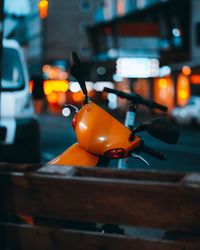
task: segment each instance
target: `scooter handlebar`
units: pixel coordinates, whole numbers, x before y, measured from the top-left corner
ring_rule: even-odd
[[[143,143],[140,148],[141,151],[148,154],[153,156],[161,160],[165,160],[167,157],[166,155],[158,151],[147,146]]]
[[[105,92],[112,93],[120,97],[128,100],[135,104],[139,104],[144,105],[152,109],[158,109],[165,112],[169,109],[165,106],[155,102],[147,99],[137,94],[129,93],[125,93],[125,92],[114,89],[109,88],[105,87],[104,90]]]

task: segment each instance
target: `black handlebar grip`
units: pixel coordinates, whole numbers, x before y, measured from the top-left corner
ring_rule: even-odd
[[[133,102],[135,104],[141,104],[153,109],[158,109],[165,112],[169,109],[165,106],[150,100],[144,98],[138,94],[129,93],[125,93],[125,92],[109,88],[105,87],[104,90],[105,91],[109,93],[113,93],[122,98],[124,98],[128,100]]]
[[[142,151],[155,157],[161,160],[165,160],[167,157],[166,155],[160,152],[156,151],[156,150],[149,147],[143,144],[141,147],[141,151]]]
[[[151,108],[158,109],[162,111],[167,112],[168,110],[169,109],[165,106],[155,102],[148,100],[146,101],[148,102],[147,106]]]
[[[118,96],[122,98],[124,98],[128,99],[128,96],[127,98],[126,93],[115,89],[107,88],[109,87],[104,87],[103,91],[110,93],[116,94]]]

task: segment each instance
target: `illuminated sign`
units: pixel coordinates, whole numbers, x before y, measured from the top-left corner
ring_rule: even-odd
[[[141,58],[119,58],[117,61],[116,70],[116,74],[122,77],[133,78],[144,78],[155,77],[159,76],[159,60],[155,59]]]
[[[190,80],[192,84],[200,84],[200,75],[191,75]]]

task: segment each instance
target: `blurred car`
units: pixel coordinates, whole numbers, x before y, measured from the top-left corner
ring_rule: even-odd
[[[2,70],[2,74],[0,108],[0,139],[1,143],[0,150],[0,160],[7,162],[19,162],[36,163],[40,161],[40,147],[39,124],[35,115],[32,102],[32,98],[29,89],[29,81],[27,68],[21,47],[15,40],[3,40]]]
[[[200,96],[192,96],[189,100],[188,104],[182,107],[176,107],[172,112],[172,119],[178,124],[188,125],[191,124],[195,125],[200,124]]]

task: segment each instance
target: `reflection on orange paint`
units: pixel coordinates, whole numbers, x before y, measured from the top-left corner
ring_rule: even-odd
[[[182,71],[183,74],[188,76],[189,75],[191,74],[191,68],[188,66],[183,66]]]
[[[54,92],[63,92],[63,93],[67,91],[69,87],[69,82],[66,80],[45,80],[44,83],[44,93],[47,95],[49,95]]]
[[[194,84],[200,84],[200,75],[192,75],[190,78],[191,83]]]
[[[155,101],[166,106],[167,106],[169,111],[173,109],[174,105],[174,84],[172,78],[168,77],[164,77],[166,78],[158,78],[154,80],[154,90],[153,88],[154,101]]]
[[[181,73],[178,77],[177,82],[177,104],[181,106],[182,106],[186,105],[190,97],[190,85],[188,77],[182,74]]]

